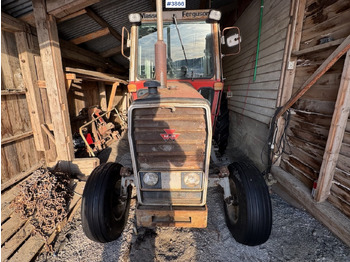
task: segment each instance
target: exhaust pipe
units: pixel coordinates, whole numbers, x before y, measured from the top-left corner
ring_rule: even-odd
[[[167,85],[167,73],[166,52],[166,45],[163,40],[163,15],[162,0],[156,0],[157,25],[157,37],[158,37],[157,41],[155,45],[155,74],[156,80],[160,82],[162,88],[166,87]]]

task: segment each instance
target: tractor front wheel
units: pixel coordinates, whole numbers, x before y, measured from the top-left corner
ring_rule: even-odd
[[[107,163],[99,166],[93,170],[86,183],[83,194],[82,200],[81,215],[83,231],[88,238],[94,241],[103,243],[115,240],[120,236],[124,228],[128,218],[129,208],[130,204],[131,190],[128,188],[126,196],[121,195],[121,181],[120,170],[122,165],[115,163]]]
[[[231,199],[226,199],[224,206],[227,225],[232,235],[238,243],[254,246],[262,244],[267,241],[270,235],[272,226],[272,213],[271,202],[268,188],[263,177],[256,167],[243,163],[231,163],[228,167],[230,173],[229,177],[230,189],[232,197]]]

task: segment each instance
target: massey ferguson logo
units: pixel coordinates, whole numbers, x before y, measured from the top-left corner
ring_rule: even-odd
[[[164,130],[166,134],[160,134],[160,135],[163,139],[165,141],[170,141],[168,140],[174,141],[178,138],[180,134],[175,134],[175,129],[164,129]]]

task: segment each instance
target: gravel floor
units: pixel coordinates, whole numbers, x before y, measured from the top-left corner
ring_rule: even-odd
[[[106,262],[119,261],[226,261],[342,261],[350,261],[350,248],[338,239],[325,227],[303,210],[293,207],[275,194],[271,194],[273,210],[273,226],[270,238],[265,244],[254,247],[250,247],[239,244],[232,237],[225,223],[223,206],[222,191],[219,187],[208,189],[208,227],[204,229],[162,228],[149,229],[143,228],[136,228],[135,213],[136,200],[132,199],[128,223],[120,239],[110,243],[102,244],[91,241],[83,233],[79,211],[75,216],[73,220],[60,234],[54,244],[53,253],[41,253],[35,261],[102,261]],[[124,152],[128,150],[128,142],[122,139],[119,143],[117,152],[109,152],[105,160],[118,162],[126,166],[131,166],[130,154]]]

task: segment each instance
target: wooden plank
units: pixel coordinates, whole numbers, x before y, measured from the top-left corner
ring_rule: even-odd
[[[66,72],[70,72],[82,75],[82,77],[88,79],[89,76],[93,78],[94,77],[95,79],[93,80],[97,80],[109,82],[115,83],[113,82],[118,82],[126,85],[128,82],[122,79],[118,78],[118,76],[113,74],[109,74],[101,72],[98,72],[90,70],[76,68],[66,67],[65,70]]]
[[[74,153],[70,123],[69,117],[64,75],[62,65],[57,28],[54,17],[46,15],[45,5],[45,1],[41,0],[33,0],[33,7],[35,16],[42,63],[44,72],[51,115],[54,128],[56,149],[59,160],[70,160],[74,158]]]
[[[333,179],[334,172],[338,159],[339,153],[342,143],[345,130],[349,114],[350,106],[350,51],[347,52],[343,71],[337,99],[332,120],[322,164],[316,190],[315,196],[315,200],[319,202],[323,201],[327,198],[330,193],[331,182]],[[350,39],[350,36],[347,38]]]
[[[68,15],[61,18],[57,19],[57,23],[61,23],[65,21],[70,20],[76,17],[80,16],[84,14],[86,14],[86,10],[85,9],[81,9],[83,10],[80,10],[71,14]]]
[[[335,206],[337,208],[343,213],[350,218],[350,208],[349,204],[344,201],[344,200],[340,198],[335,195],[334,196],[332,191],[331,194],[327,200],[328,200],[328,202]]]
[[[337,40],[336,40],[326,43],[315,46],[301,50],[297,51],[293,51],[292,54],[294,56],[299,56],[310,53],[315,52],[317,52],[331,47],[340,45],[345,39],[346,38],[342,38]]]
[[[277,180],[291,196],[293,196],[300,204],[306,208],[306,210],[322,223],[332,232],[337,236],[345,243],[350,246],[350,222],[349,218],[344,215],[337,209],[328,202],[316,203],[311,196],[311,190],[295,178],[280,168],[278,167],[272,167],[271,171],[274,176]]]
[[[37,77],[35,69],[35,61],[34,56],[31,51],[32,47],[28,44],[32,42],[32,35],[22,32],[15,33],[17,48],[19,53],[19,57],[21,69],[25,86],[27,90],[26,96],[29,112],[34,138],[36,149],[39,151],[46,151],[49,147],[45,134],[41,130],[40,126],[44,121],[44,117],[42,105],[40,97],[40,93],[37,84]]]
[[[311,88],[311,87],[333,64],[343,55],[350,49],[350,34],[337,49],[330,55],[305,83],[298,90],[288,101],[283,107],[277,115],[276,118],[278,118],[284,114],[307,90]]]
[[[24,90],[1,90],[1,96],[17,95],[21,95],[26,94],[26,91]]]
[[[42,129],[47,135],[52,142],[55,143],[55,138],[54,136],[46,126],[47,125],[41,124],[41,127]]]
[[[1,145],[6,145],[6,144],[14,142],[33,135],[33,132],[31,131],[30,131],[17,135],[11,137],[5,138],[1,140]]]
[[[99,95],[99,99],[101,108],[103,111],[107,111],[107,95],[106,90],[105,83],[101,81],[98,82]],[[103,73],[103,69],[102,68],[98,68],[97,71]]]
[[[95,39],[108,35],[110,32],[108,27],[101,29],[97,31],[90,33],[86,35],[81,36],[71,40],[69,41],[72,42],[74,44],[78,45]]]
[[[101,17],[94,12],[90,7],[88,7],[84,10],[86,10],[88,16],[89,16],[98,23],[101,27],[105,27],[109,29],[109,31],[117,40],[121,41],[122,37],[121,36],[114,28],[109,25],[107,21],[106,21]]]
[[[295,164],[299,162],[299,161],[292,157],[288,159],[288,158],[283,157],[280,162],[280,167],[287,172],[288,172],[298,179],[300,181],[310,189],[312,189],[313,183],[314,183],[314,179],[307,174],[302,170],[299,169]]]
[[[16,89],[16,87],[14,83],[14,79],[12,70],[10,62],[10,55],[8,50],[8,46],[5,38],[6,34],[5,33],[1,33],[1,70],[2,78],[1,76],[2,89],[8,89],[12,90]],[[5,84],[5,86],[2,85]]]
[[[107,112],[107,120],[108,118],[109,120],[110,112],[108,112],[108,111],[112,110],[115,94],[117,92],[117,88],[119,85],[119,83],[117,82],[115,82],[112,87],[112,90],[110,95],[109,96],[109,100],[107,109],[108,114]]]
[[[6,261],[14,252],[30,235],[33,232],[34,226],[28,222],[21,228],[20,228],[18,232],[7,242],[5,244],[1,249],[1,261]]]
[[[14,213],[14,214],[11,218],[1,225],[1,245],[3,245],[11,236],[17,232],[18,228],[19,228],[28,220],[20,218],[20,215],[16,213]]]
[[[336,183],[332,183],[331,192],[332,190],[333,195],[334,195],[341,199],[349,205],[350,205],[350,188],[347,188],[340,184]]]
[[[21,247],[11,258],[10,261],[17,262],[28,262],[32,261],[32,259],[40,250],[43,246],[44,242],[43,238],[38,235],[34,235],[29,238]]]

